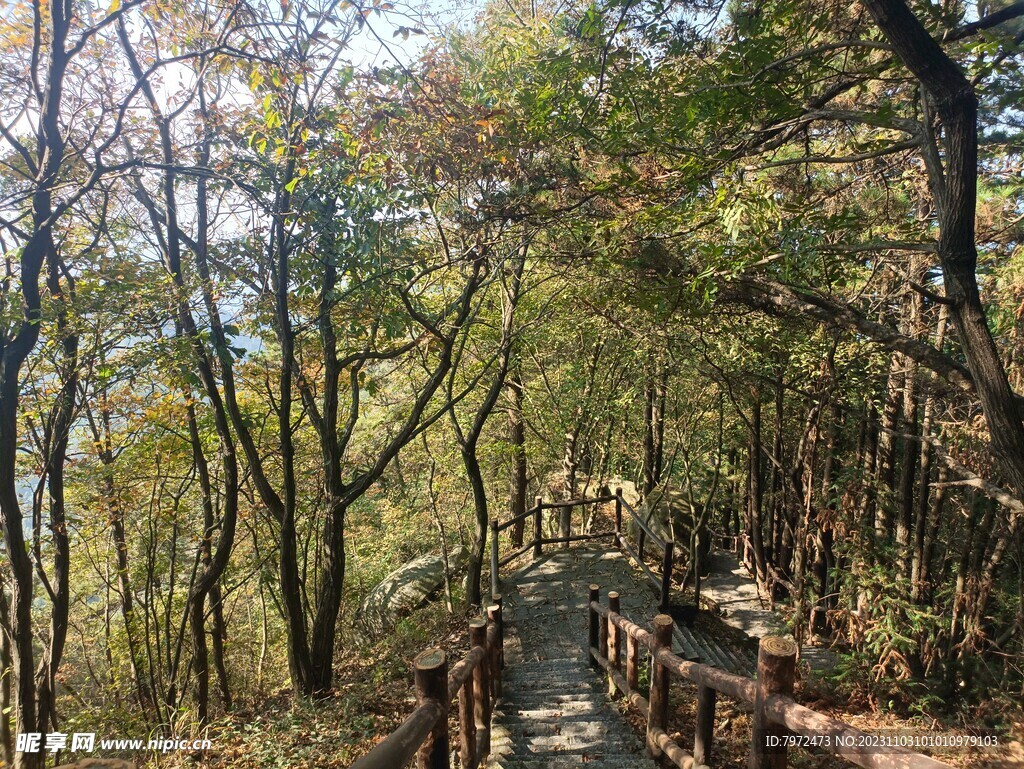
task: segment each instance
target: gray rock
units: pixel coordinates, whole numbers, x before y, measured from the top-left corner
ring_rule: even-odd
[[[637,510],[639,516],[658,537],[665,541],[673,540],[677,543],[676,552],[681,556],[688,552],[691,532],[695,518],[700,519],[701,510],[694,512],[684,492],[662,486],[656,489],[643,500]],[[701,548],[701,561],[706,564],[711,545],[711,536],[705,532],[702,537]],[[639,527],[630,516],[629,521],[629,534],[634,543],[639,535]]]
[[[392,629],[397,621],[425,604],[444,585],[444,563],[440,554],[428,554],[415,559],[389,574],[365,596],[357,612],[358,621],[370,635],[377,637]],[[465,560],[464,552],[450,553],[450,567],[454,572]]]

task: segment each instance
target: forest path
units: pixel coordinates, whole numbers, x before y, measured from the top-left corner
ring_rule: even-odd
[[[511,769],[533,769],[587,765],[588,769],[652,768],[657,765],[644,755],[642,743],[608,697],[606,679],[590,669],[586,647],[588,622],[588,588],[591,583],[600,585],[603,600],[611,589],[620,593],[621,614],[645,627],[658,612],[656,596],[620,551],[597,547],[576,547],[551,551],[503,578],[506,670],[503,681],[503,697],[494,710],[490,766]],[[706,630],[677,626],[673,647],[678,655],[749,676],[757,662],[749,649],[734,647]]]
[[[735,555],[724,550],[713,550],[709,557],[708,570],[710,574],[701,580],[702,596],[715,604],[722,612],[721,621],[745,633],[755,640],[770,635],[789,635],[784,618],[776,611],[765,605],[761,598],[756,584],[743,564],[739,563]],[[831,670],[837,662],[837,655],[827,648],[805,644],[801,649],[801,660],[809,664],[812,670]]]

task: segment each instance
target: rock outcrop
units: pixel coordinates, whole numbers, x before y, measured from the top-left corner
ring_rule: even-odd
[[[357,612],[358,623],[372,636],[378,637],[390,630],[401,617],[406,616],[426,603],[444,584],[444,560],[440,554],[428,554],[415,559],[390,573],[365,596]],[[454,571],[465,562],[465,552],[450,554],[450,568]]]

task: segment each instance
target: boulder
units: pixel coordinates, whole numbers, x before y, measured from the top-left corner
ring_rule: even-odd
[[[596,497],[614,494],[616,488],[621,488],[623,498],[626,503],[636,508],[640,501],[640,495],[634,482],[615,477],[599,481],[595,479],[584,486],[580,496]]]
[[[441,554],[428,554],[415,559],[390,573],[365,596],[357,612],[359,624],[371,635],[378,638],[392,628],[399,619],[425,604],[444,585],[444,563]],[[453,571],[465,560],[465,551],[450,554],[450,566]]]
[[[695,515],[685,494],[680,491],[662,486],[653,491],[637,506],[637,514],[658,537],[665,541],[675,540],[677,556],[686,557],[689,550],[690,533],[694,524],[694,518],[700,518],[700,511]],[[706,567],[712,537],[706,530],[701,538],[700,549],[702,563]],[[641,530],[630,515],[628,529],[631,541],[636,542]]]

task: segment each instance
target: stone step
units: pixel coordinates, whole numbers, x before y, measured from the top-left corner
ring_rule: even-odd
[[[543,671],[576,668],[579,662],[578,658],[568,657],[553,658],[521,664],[517,669],[527,669],[531,671]]]
[[[550,726],[555,727],[578,724],[586,725],[591,724],[605,724],[626,730],[625,722],[619,714],[604,716],[591,713],[564,713],[558,716],[546,717],[524,717],[513,714],[504,714],[501,721],[502,727],[510,730],[524,726],[536,725],[538,728]]]
[[[606,688],[599,679],[587,676],[573,679],[565,678],[547,680],[543,677],[532,677],[524,679],[516,679],[504,682],[504,693],[507,698],[514,698],[520,695],[530,696],[537,694],[544,696],[560,692],[576,694],[588,692],[600,693]]]
[[[541,748],[556,750],[573,750],[603,746],[607,747],[614,746],[635,749],[638,743],[637,737],[633,734],[617,730],[605,721],[587,725],[586,729],[560,731],[556,724],[544,724],[544,729],[535,731],[509,731],[497,729],[491,733],[492,746],[507,746],[520,753]]]
[[[592,705],[596,707],[605,707],[608,703],[607,699],[596,692],[590,692],[585,694],[563,693],[552,694],[545,696],[535,695],[503,700],[498,704],[502,712],[510,714],[527,710],[564,709],[586,705]]]
[[[606,712],[606,703],[582,702],[571,702],[569,703],[558,703],[539,706],[526,704],[522,706],[508,706],[502,705],[500,709],[494,711],[495,722],[500,723],[502,718],[509,717],[524,719],[559,719],[576,715],[584,715],[592,717],[599,717]]]
[[[618,752],[629,753],[639,748],[639,742],[634,735],[610,734],[606,731],[595,731],[590,734],[520,735],[510,735],[502,737],[492,735],[491,742],[492,750],[508,745],[516,755],[526,755],[541,752],[578,752],[582,751],[605,752]]]
[[[551,690],[567,686],[573,687],[584,685],[595,687],[599,686],[599,679],[594,674],[569,672],[548,674],[542,673],[516,672],[503,678],[504,683],[512,690],[541,688]]]
[[[502,605],[514,609],[527,609],[532,612],[543,610],[570,612],[577,612],[586,617],[587,595],[582,592],[578,595],[569,596],[567,600],[565,595],[549,591],[539,591],[514,596]],[[641,597],[631,596],[620,596],[620,607],[625,615],[639,615],[648,611],[648,603]],[[602,603],[606,601],[606,597],[602,597]]]
[[[608,703],[607,698],[599,697],[596,693],[582,694],[559,693],[549,695],[545,697],[523,697],[516,700],[506,699],[499,701],[497,708],[503,713],[510,714],[521,713],[527,711],[553,710],[558,711],[579,710],[587,708],[607,707]]]
[[[592,669],[587,658],[587,593],[589,584],[600,584],[603,601],[610,589],[619,591],[623,615],[646,627],[657,612],[657,599],[620,553],[606,548],[575,547],[570,550],[549,550],[540,560],[525,564],[501,585],[505,600],[507,667],[503,677],[504,697],[495,707],[492,731],[492,757],[487,765],[493,769],[561,769],[566,766],[587,769],[656,769],[656,764],[645,755],[641,740],[608,697],[605,673]],[[725,644],[718,644],[688,628],[681,628],[672,647],[684,658],[698,658],[729,670],[740,661]],[[644,653],[643,664],[650,664]]]
[[[621,753],[601,752],[583,752],[579,754],[567,754],[555,752],[546,754],[534,754],[528,757],[516,756],[506,756],[498,757],[488,764],[496,769],[546,769],[550,767],[578,767],[582,769],[641,769],[648,766],[652,769],[658,766],[650,759],[643,756],[638,752]]]

